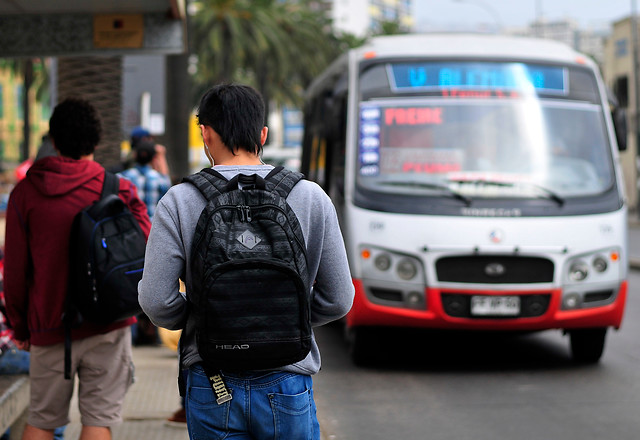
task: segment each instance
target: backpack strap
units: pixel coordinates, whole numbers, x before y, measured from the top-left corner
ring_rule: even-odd
[[[105,198],[107,195],[111,194],[118,195],[119,191],[120,182],[118,176],[110,172],[105,169],[104,181],[101,195],[101,199]]]
[[[190,183],[197,187],[207,200],[213,200],[222,193],[238,189],[240,183],[244,189],[251,189],[255,188],[278,192],[280,196],[286,198],[291,190],[304,176],[300,173],[291,171],[281,166],[273,168],[264,179],[256,174],[248,176],[240,173],[230,180],[227,180],[222,174],[211,168],[206,168],[195,174],[186,177],[181,181]]]
[[[228,181],[222,174],[210,168],[205,168],[199,172],[183,178],[182,182],[192,183],[202,194],[208,201],[212,201],[224,192],[227,192]]]
[[[271,191],[276,191],[281,197],[286,198],[295,185],[301,180],[304,179],[304,175],[300,173],[289,170],[281,166],[277,166],[264,178],[267,183],[267,189]]]
[[[119,207],[124,206],[124,201],[121,200],[119,196],[120,178],[116,175],[105,170],[103,186],[100,199],[86,212],[91,218],[97,218],[102,215],[103,211],[106,209],[111,209],[113,214],[118,212]],[[119,200],[121,204],[115,205],[111,202],[115,199]]]

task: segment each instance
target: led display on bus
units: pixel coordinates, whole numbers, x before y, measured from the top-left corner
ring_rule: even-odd
[[[389,74],[393,90],[398,91],[411,91],[433,89],[460,88],[518,90],[534,90],[547,93],[566,94],[568,87],[566,69],[561,67],[539,65],[513,62],[508,63],[494,62],[416,62],[412,63],[400,63],[388,64]]]

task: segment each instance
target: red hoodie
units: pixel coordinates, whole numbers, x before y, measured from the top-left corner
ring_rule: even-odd
[[[104,168],[96,162],[89,160],[77,160],[61,157],[46,157],[35,162],[29,170],[25,179],[21,180],[11,192],[6,214],[5,267],[4,289],[8,318],[15,332],[15,339],[24,341],[29,340],[32,345],[53,345],[64,341],[64,330],[62,322],[68,275],[68,248],[70,229],[74,216],[85,207],[99,198],[104,178]],[[135,216],[147,236],[151,228],[145,204],[138,198],[135,186],[125,179],[120,179],[119,195]],[[106,326],[99,326],[86,323],[72,332],[72,339],[79,339],[107,332],[135,323],[135,317]],[[34,264],[29,265],[29,253]]]

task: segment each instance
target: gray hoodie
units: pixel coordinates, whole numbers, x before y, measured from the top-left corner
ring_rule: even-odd
[[[174,330],[183,329],[183,345],[181,349],[183,360],[183,368],[187,368],[201,360],[196,347],[193,322],[188,315],[186,295],[179,292],[179,277],[190,285],[190,263],[192,239],[198,219],[207,202],[195,186],[184,182],[171,188],[158,203],[147,245],[143,277],[139,284],[139,301],[143,310],[155,325]],[[293,189],[287,199],[301,225],[307,249],[307,260],[310,280],[315,280],[311,294],[311,314],[312,326],[316,327],[341,318],[350,310],[353,301],[354,290],[347,260],[346,253],[334,206],[324,191],[314,182],[302,180]],[[321,366],[320,354],[314,337],[311,350],[304,360],[278,369],[303,374],[316,374]],[[250,175],[256,173],[264,177],[274,168],[269,165],[251,166],[215,166],[214,169],[229,179],[239,173]]]

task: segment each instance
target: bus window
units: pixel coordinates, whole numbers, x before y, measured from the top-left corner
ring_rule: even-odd
[[[578,197],[606,192],[613,183],[613,169],[601,106],[593,104],[598,94],[594,83],[582,70],[559,67],[530,67],[531,72],[539,69],[551,78],[538,84],[520,84],[525,80],[517,79],[522,67],[493,63],[487,69],[495,78],[485,80],[490,84],[494,80],[500,87],[494,89],[490,86],[476,90],[465,87],[462,79],[454,83],[461,89],[428,84],[418,89],[424,92],[416,96],[408,95],[400,100],[392,89],[393,78],[387,78],[387,88],[382,86],[381,72],[393,72],[393,64],[370,67],[365,73],[369,81],[362,83],[362,96],[368,96],[360,103],[358,182],[362,187],[383,193],[414,194],[421,183],[421,193],[434,195],[455,181],[456,191],[472,197],[511,197],[538,198],[538,186],[562,197]],[[464,180],[474,182],[481,180],[501,182],[500,186],[465,185]],[[429,72],[434,69],[427,63],[415,63]],[[475,63],[472,71],[483,72],[484,66]],[[457,68],[464,72],[464,63],[456,63]]]

